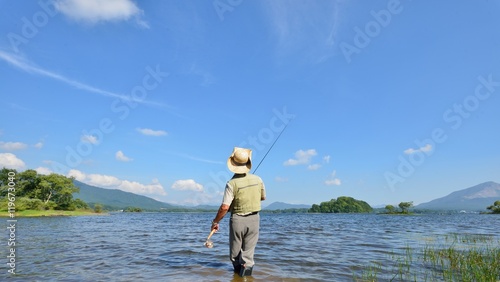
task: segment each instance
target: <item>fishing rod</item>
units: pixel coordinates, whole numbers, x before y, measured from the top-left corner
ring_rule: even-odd
[[[284,128],[281,131],[269,149],[259,163],[255,169],[254,168],[253,174],[255,174],[255,173],[268,154],[271,150],[280,137],[287,127],[289,123],[290,123],[292,119],[293,121],[293,117],[289,122],[286,123]]]

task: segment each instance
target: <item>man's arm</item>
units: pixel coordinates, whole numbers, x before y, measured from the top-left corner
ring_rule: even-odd
[[[211,230],[215,229],[216,231],[219,230],[219,223],[227,213],[229,209],[230,206],[225,204],[221,204],[221,205],[214,220],[212,221],[212,225]]]

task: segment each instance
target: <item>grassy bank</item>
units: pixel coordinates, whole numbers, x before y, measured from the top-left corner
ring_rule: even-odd
[[[53,210],[25,210],[21,211],[15,212],[15,217],[40,217],[63,216],[77,216],[98,215],[106,215],[106,213],[97,213],[92,210],[77,210],[73,211]],[[9,213],[6,211],[1,211],[0,213],[0,217],[9,217]]]
[[[489,236],[474,234],[453,234],[434,239],[423,247],[417,248],[406,247],[403,254],[393,254],[390,258],[393,264],[383,264],[379,262],[372,262],[370,266],[365,267],[361,275],[354,274],[355,281],[434,281],[500,281],[500,241]]]

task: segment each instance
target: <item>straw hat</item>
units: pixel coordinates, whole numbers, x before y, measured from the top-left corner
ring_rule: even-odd
[[[251,160],[252,151],[249,149],[234,147],[233,151],[230,157],[228,158],[227,165],[230,171],[241,174],[246,173],[250,171],[252,165]]]

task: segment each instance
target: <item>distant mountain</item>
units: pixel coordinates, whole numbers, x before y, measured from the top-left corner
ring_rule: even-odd
[[[273,202],[264,208],[263,210],[277,210],[292,209],[296,209],[311,208],[311,205],[295,204],[290,204],[282,202]]]
[[[486,211],[486,207],[492,205],[495,201],[500,200],[500,184],[490,181],[468,188],[454,192],[444,197],[433,200],[429,202],[420,204],[414,207],[418,209],[453,210],[469,210]]]
[[[109,210],[120,210],[129,207],[137,207],[146,210],[156,210],[177,208],[177,206],[155,200],[151,198],[116,189],[106,189],[93,186],[74,180],[74,185],[80,188],[80,192],[73,194],[74,199],[78,198],[91,205],[100,204]]]

